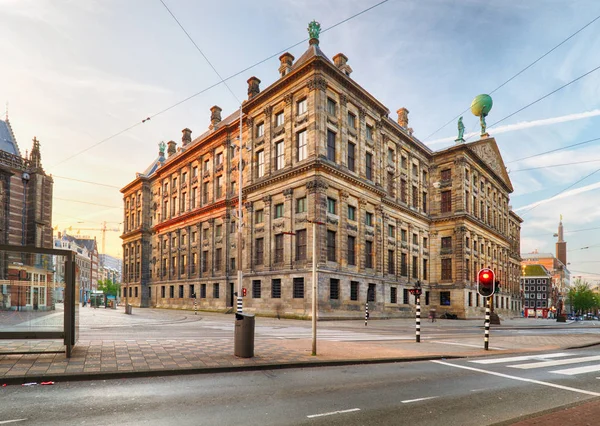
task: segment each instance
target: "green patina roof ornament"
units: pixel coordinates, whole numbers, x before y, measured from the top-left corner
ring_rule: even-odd
[[[308,24],[308,28],[307,29],[309,33],[309,38],[310,36],[309,43],[312,44],[318,44],[319,35],[321,30],[321,28],[320,23],[315,20],[313,20]]]
[[[486,94],[482,94],[475,97],[472,103],[470,108],[472,113],[476,116],[480,117],[481,133],[481,137],[488,137],[489,135],[486,130],[486,125],[485,118],[489,113],[492,109],[493,103],[491,96]]]
[[[164,156],[166,145],[163,140],[158,144],[159,146],[159,154],[162,156]]]

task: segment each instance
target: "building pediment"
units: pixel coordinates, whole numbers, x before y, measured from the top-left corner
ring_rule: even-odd
[[[468,148],[495,173],[498,178],[509,188],[510,192],[514,190],[500,153],[496,142],[494,138],[486,138],[488,139],[479,140],[468,145]]]

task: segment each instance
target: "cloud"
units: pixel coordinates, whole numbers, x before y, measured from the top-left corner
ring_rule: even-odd
[[[526,121],[508,125],[500,126],[494,129],[492,133],[497,134],[526,129],[536,127],[545,126],[567,122],[585,119],[593,117],[600,116],[600,109],[594,109],[594,110],[578,113],[570,114],[562,116],[550,118],[531,121]],[[429,145],[431,145],[454,141],[457,137],[444,137],[446,138],[437,139],[430,142],[425,142]],[[479,132],[473,132],[471,133],[465,134],[465,139],[480,135]]]
[[[570,190],[548,198],[532,203],[528,205],[513,209],[516,212],[533,209],[533,208],[546,203],[553,201],[570,197],[574,196],[591,191],[595,190],[600,189],[600,182],[596,182],[596,183],[586,186]]]

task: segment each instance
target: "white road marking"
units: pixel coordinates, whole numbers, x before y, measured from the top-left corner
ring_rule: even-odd
[[[451,345],[464,346],[471,347],[482,348],[482,345],[469,344],[453,342],[441,341],[430,341],[433,343],[439,343]],[[495,347],[490,347],[490,349],[497,350],[506,350],[505,348]]]
[[[18,422],[25,421],[28,419],[16,419],[12,420],[0,421],[0,424],[4,424]]]
[[[449,363],[442,361],[432,360],[431,362],[440,364],[452,367],[464,369],[482,373],[492,375],[509,379],[531,383],[555,388],[565,390],[571,391],[588,395],[596,396],[600,396],[600,393],[569,387],[551,383],[509,375],[485,370],[472,367],[458,365]]]
[[[469,361],[473,363],[484,364],[493,364],[507,362],[515,362],[529,360],[533,359],[537,359],[556,358],[570,355],[567,353],[556,353],[552,354],[546,354],[526,356],[505,357],[501,358],[489,359]]]
[[[360,411],[360,408],[352,408],[354,409],[343,410],[325,413],[311,415],[307,415],[308,418],[314,418],[319,417],[332,415],[346,413],[351,412]]]
[[[531,369],[536,368],[549,367],[561,365],[573,364],[583,362],[596,361],[600,360],[600,356],[590,356],[586,357],[582,357],[551,361],[546,361],[535,363],[525,364],[511,365],[507,367],[513,368],[524,369]]]
[[[560,370],[550,371],[550,373],[560,374],[567,375],[573,375],[591,372],[595,372],[600,371],[600,365],[593,365],[589,366],[586,366]]]
[[[431,397],[427,397],[415,399],[409,400],[404,400],[400,402],[402,403],[409,403],[421,401],[433,399],[438,397],[437,396],[433,396]]]

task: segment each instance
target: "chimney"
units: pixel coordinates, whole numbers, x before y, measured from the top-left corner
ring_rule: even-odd
[[[191,135],[192,131],[188,128],[186,128],[182,130],[183,135],[182,136],[182,145],[184,148],[187,144],[191,143]]]
[[[335,66],[347,76],[348,76],[352,73],[352,69],[351,68],[347,63],[348,59],[344,54],[340,53],[339,53],[333,57],[333,59]]]
[[[279,57],[280,63],[279,71],[281,76],[282,77],[286,75],[290,72],[293,65],[294,57],[293,55],[288,52],[285,53]]]
[[[168,158],[169,158],[174,154],[176,153],[176,142],[175,142],[171,140],[171,141],[168,142],[168,150],[167,148]]]
[[[405,108],[404,107],[397,110],[398,118],[398,124],[405,129],[409,128],[408,127],[408,121],[409,123],[408,117],[409,111]]]
[[[216,106],[214,106],[210,108],[211,114],[211,124],[210,128],[212,129],[216,127],[221,120],[221,113],[222,109],[218,106],[214,105]]]
[[[260,89],[259,85],[261,81],[256,77],[255,76],[251,77],[247,80],[248,86],[248,97],[249,101],[251,99],[259,93],[260,93]]]

